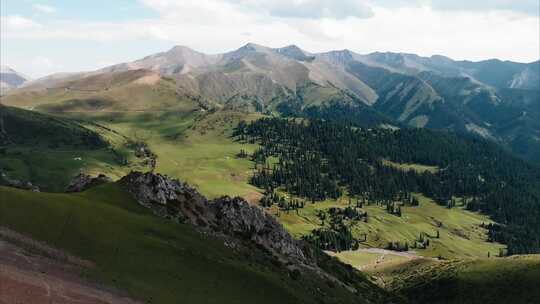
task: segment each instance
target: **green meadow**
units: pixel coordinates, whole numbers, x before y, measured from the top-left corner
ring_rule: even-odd
[[[430,240],[430,245],[425,249],[409,249],[415,251],[420,255],[431,257],[453,258],[462,257],[487,257],[488,253],[493,256],[497,255],[504,245],[487,241],[487,230],[479,226],[491,222],[487,216],[465,210],[460,207],[448,208],[440,206],[430,199],[420,194],[415,194],[421,204],[415,207],[403,206],[401,217],[387,213],[385,207],[374,205],[369,206],[365,205],[362,210],[368,212],[368,222],[359,222],[352,225],[353,234],[361,239],[367,233],[367,241],[362,243],[362,247],[374,247],[383,248],[390,242],[407,242],[411,246],[423,234],[427,234]],[[343,197],[337,200],[328,200],[314,204],[308,203],[297,212],[293,211],[286,212],[278,210],[277,206],[273,206],[269,211],[276,216],[293,235],[300,237],[321,226],[321,222],[317,215],[319,211],[328,209],[332,207],[346,208],[349,204],[348,198]],[[439,238],[434,237],[439,230]]]
[[[241,159],[236,156],[242,148],[250,154],[257,146],[241,144],[231,138],[232,130],[241,120],[247,120],[256,119],[260,115],[226,111],[213,113],[209,113],[195,109],[169,112],[161,112],[109,114],[95,114],[92,120],[108,127],[134,140],[145,142],[153,153],[157,154],[157,166],[155,171],[172,177],[179,178],[195,186],[205,195],[212,198],[223,195],[242,196],[251,201],[257,201],[260,196],[259,190],[248,184],[248,180],[253,171],[253,164],[247,159]]]

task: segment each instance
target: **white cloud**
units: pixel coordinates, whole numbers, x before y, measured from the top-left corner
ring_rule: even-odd
[[[35,10],[42,13],[49,14],[56,13],[58,9],[52,6],[41,4],[33,4],[32,7]]]
[[[31,60],[31,63],[39,68],[46,69],[51,69],[59,66],[52,62],[53,61],[46,57],[41,56],[37,56]]]
[[[540,1],[536,0],[485,0],[481,1],[459,0],[431,0],[431,4],[435,9],[446,10],[471,11],[508,11],[519,12],[534,15],[540,14]]]
[[[37,23],[30,19],[23,17],[19,15],[11,15],[7,16],[1,16],[0,19],[0,23],[2,27],[2,32],[5,30],[23,30],[42,27],[41,26],[41,25]]]
[[[397,51],[415,53],[426,55],[440,54],[459,59],[479,60],[490,58],[497,58],[521,61],[529,61],[538,60],[540,55],[540,18],[513,12],[495,11],[486,13],[468,12],[440,12],[427,7],[411,8],[393,9],[375,8],[375,17],[361,21],[353,20],[345,24],[335,24],[335,30],[343,32],[345,44],[351,48],[365,52],[380,51]]]
[[[372,5],[392,9],[407,7],[417,7],[428,6],[435,10],[448,11],[473,12],[488,12],[499,11],[516,12],[538,16],[540,13],[540,1],[536,0],[478,0],[474,1],[468,0],[387,0],[383,1],[373,0],[368,0]]]
[[[39,55],[20,62],[16,62],[17,69],[20,71],[30,72],[30,73],[33,78],[37,78],[36,76],[50,75],[51,74],[65,71],[66,67],[64,64],[57,63],[48,57]]]
[[[239,6],[244,6],[251,9],[266,13],[274,17],[293,18],[318,19],[322,18],[337,19],[341,19],[351,17],[367,18],[373,15],[372,11],[366,0],[342,0],[338,1],[334,0],[275,0],[271,1],[265,0],[226,0]]]
[[[393,0],[394,7],[378,5],[383,1],[365,0],[352,1],[296,0],[228,0],[224,1],[206,0],[141,0],[147,5],[160,13],[165,24],[156,26],[168,34],[169,41],[194,46],[204,51],[213,50],[222,51],[245,43],[246,36],[237,34],[248,31],[253,34],[248,38],[256,43],[277,46],[295,43],[311,51],[323,51],[333,49],[347,48],[363,53],[375,51],[402,51],[425,55],[440,54],[460,59],[480,60],[492,57],[520,61],[537,61],[540,53],[540,17],[520,11],[531,0],[524,0],[512,10],[507,9],[509,0],[486,0],[486,11],[480,11],[474,4],[463,5],[464,10],[442,9],[450,1],[438,0],[423,0],[411,1]],[[372,14],[356,14],[349,6],[353,2],[361,7],[371,7]],[[316,3],[319,10],[292,14],[300,7],[308,8]],[[332,7],[332,13],[324,12],[325,7]],[[352,13],[340,14],[347,7]]]

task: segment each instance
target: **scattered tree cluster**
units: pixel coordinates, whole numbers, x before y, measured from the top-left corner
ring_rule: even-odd
[[[286,197],[274,192],[264,195],[260,200],[260,205],[263,207],[270,207],[276,204],[280,210],[285,211],[297,210],[305,207],[305,203],[303,200],[295,199],[287,199]]]
[[[270,118],[249,123],[241,122],[233,133],[239,141],[261,144],[252,157],[259,166],[251,181],[255,185],[269,191],[279,188],[313,202],[331,198],[338,198],[346,191],[349,195],[358,199],[357,204],[375,204],[390,206],[388,210],[398,215],[402,212],[395,203],[414,205],[419,203],[410,193],[421,192],[449,209],[458,205],[454,197],[468,197],[461,202],[469,210],[480,211],[489,215],[498,223],[489,227],[490,239],[507,244],[509,254],[540,252],[540,169],[512,156],[492,143],[481,139],[425,129],[403,129],[395,130],[379,128],[369,129],[322,120],[301,121]],[[406,170],[385,165],[383,159],[398,163],[412,163],[439,167],[437,172]],[[267,161],[270,156],[278,160],[271,167]],[[320,241],[325,244],[327,235],[320,231]]]

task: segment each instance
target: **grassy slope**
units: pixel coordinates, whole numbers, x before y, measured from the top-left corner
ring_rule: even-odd
[[[256,115],[232,112],[211,114],[201,112],[197,102],[178,96],[173,82],[163,79],[152,85],[142,84],[133,80],[146,74],[137,71],[126,73],[119,73],[113,81],[103,76],[98,76],[69,83],[62,86],[96,90],[92,91],[70,90],[63,88],[42,90],[35,92],[22,92],[2,97],[1,102],[5,104],[51,112],[77,118],[90,120],[106,126],[134,140],[145,141],[158,158],[156,171],[183,179],[199,187],[200,191],[208,196],[213,197],[225,194],[243,196],[252,201],[256,200],[260,195],[258,190],[247,184],[251,164],[246,160],[239,160],[234,157],[243,148],[249,152],[255,147],[239,145],[227,137],[233,127],[241,119],[253,119]],[[127,171],[110,164],[107,166],[86,165],[92,173],[100,170],[113,177],[119,177]],[[60,171],[75,172],[81,167],[70,162],[81,153],[77,150],[75,155],[62,155],[57,163],[65,165]],[[33,159],[30,152],[21,156],[21,161]],[[53,151],[47,151],[46,155],[54,155]],[[75,169],[68,170],[68,166]]]
[[[249,153],[254,150],[255,145],[243,145],[235,142],[230,138],[231,130],[242,119],[252,119],[258,116],[254,114],[231,113],[225,112],[202,117],[189,129],[185,132],[184,137],[176,141],[167,140],[159,137],[149,141],[151,146],[155,148],[160,158],[158,162],[158,171],[182,178],[195,185],[204,193],[210,197],[214,197],[225,194],[232,195],[240,195],[250,199],[259,198],[259,192],[255,187],[248,185],[248,179],[252,172],[252,165],[248,160],[235,158],[242,148]]]
[[[398,163],[387,160],[383,160],[383,164],[386,166],[392,167],[398,169],[400,169],[404,171],[410,171],[412,170],[417,172],[418,173],[428,172],[432,173],[436,173],[439,169],[437,166],[433,166],[417,164]]]
[[[445,303],[449,304],[480,303],[537,303],[540,299],[540,291],[537,287],[540,282],[540,255],[516,256],[504,258],[493,257],[489,258],[467,258],[439,261],[440,260],[409,256],[400,256],[392,253],[350,252],[333,254],[343,261],[361,270],[371,276],[373,281],[388,290],[403,296],[408,299],[410,303],[420,304]]]
[[[385,269],[389,267],[393,267],[409,262],[411,258],[406,257],[395,254],[388,254],[371,252],[351,251],[345,251],[337,253],[328,253],[336,257],[341,261],[369,274],[373,274],[382,269]]]
[[[246,252],[232,251],[221,242],[196,232],[187,225],[176,224],[153,216],[137,204],[122,190],[114,184],[107,184],[82,193],[68,194],[35,193],[16,189],[0,187],[0,224],[94,262],[96,266],[85,273],[89,278],[127,290],[135,297],[151,303],[258,303],[312,303],[324,292],[326,301],[344,303],[351,302],[354,296],[338,288],[333,288],[314,277],[303,276],[298,282],[290,279],[286,272],[257,255],[257,250]],[[369,285],[365,292],[378,292]],[[353,301],[362,301],[362,297]]]
[[[353,233],[358,236],[368,233],[368,240],[363,244],[372,247],[384,247],[391,241],[407,241],[410,245],[423,232],[435,237],[437,228],[441,234],[439,239],[430,238],[430,246],[426,249],[413,249],[421,255],[435,257],[441,256],[446,258],[465,257],[482,257],[487,256],[488,250],[493,255],[498,254],[499,250],[503,245],[486,241],[486,235],[487,231],[478,226],[482,223],[490,223],[489,217],[467,211],[457,207],[452,209],[448,209],[440,206],[424,196],[418,195],[420,206],[416,207],[402,207],[403,217],[388,214],[384,208],[379,206],[364,206],[364,210],[368,212],[368,223],[360,222],[354,226]],[[298,237],[307,234],[312,230],[319,227],[321,223],[316,215],[318,210],[327,209],[331,207],[339,207],[344,208],[348,206],[348,200],[343,198],[338,200],[329,200],[313,204],[307,204],[305,208],[299,210],[298,215],[294,212],[286,213],[280,212],[279,219],[292,234]],[[273,206],[271,212],[277,214],[277,206]],[[436,221],[444,223],[441,228],[437,227]]]
[[[199,111],[194,104],[186,104],[183,108],[168,112],[148,112],[143,114],[133,113],[99,114],[93,113],[92,119],[132,138],[138,138],[148,144],[150,148],[157,156],[157,165],[156,172],[182,179],[196,186],[205,196],[214,197],[222,195],[239,195],[255,201],[260,195],[259,190],[248,184],[248,178],[251,174],[253,164],[248,160],[234,157],[240,150],[253,151],[255,145],[243,145],[236,142],[230,137],[233,127],[241,120],[255,119],[259,115],[234,112],[222,112],[210,113]]]
[[[60,84],[53,88],[37,90],[22,90],[2,97],[0,101],[5,105],[51,112],[74,112],[101,111],[105,112],[118,111],[168,110],[183,99],[176,94],[174,82],[162,79],[153,84],[141,82],[137,80],[144,78],[149,72],[135,71],[116,74],[113,80],[104,75]]]
[[[62,191],[72,178],[82,170],[90,174],[105,173],[112,177],[118,177],[122,176],[131,169],[140,169],[144,167],[134,156],[132,151],[124,146],[128,140],[123,136],[100,126],[24,110],[2,107],[0,111],[0,115],[3,115],[5,131],[9,139],[4,152],[0,156],[0,170],[6,173],[10,179],[29,181],[47,191]],[[121,155],[130,162],[130,166],[121,166],[117,155]],[[117,154],[113,153],[112,148]]]
[[[474,303],[511,303],[522,304],[537,303],[540,299],[540,255],[532,255],[528,256],[517,256],[505,258],[490,258],[443,261],[416,260],[403,264],[387,267],[376,275],[381,276],[386,283],[387,288],[405,296],[413,303],[453,303],[457,304]]]
[[[104,173],[112,177],[118,177],[129,171],[129,168],[123,168],[118,165],[113,155],[104,149],[93,151],[75,149],[62,151],[63,150],[48,149],[37,147],[18,147],[13,149],[9,148],[7,154],[0,156],[0,169],[5,170],[10,178],[31,182],[44,190],[56,192],[62,191],[75,175],[82,171],[92,175],[96,175],[100,173]]]

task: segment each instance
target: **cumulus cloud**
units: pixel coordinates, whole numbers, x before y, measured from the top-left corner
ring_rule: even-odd
[[[435,10],[444,11],[467,12],[487,13],[497,11],[503,11],[519,13],[530,15],[540,15],[540,1],[536,0],[484,0],[480,1],[462,0],[390,0],[380,1],[370,0],[371,5],[393,9],[404,7],[430,7]]]
[[[50,14],[55,13],[57,12],[57,8],[56,8],[52,6],[41,4],[33,4],[32,7],[35,10],[42,13]]]
[[[512,11],[535,15],[540,14],[540,1],[536,0],[489,0],[481,1],[459,0],[431,0],[434,9],[453,10],[457,10],[484,11],[492,11],[496,10],[503,11]]]
[[[245,0],[235,1],[229,0],[230,2],[260,11],[276,17],[289,18],[295,18],[318,19],[324,18],[335,19],[343,19],[349,17],[367,18],[373,15],[371,8],[367,5],[368,1],[356,0],[275,0],[271,1],[265,0]]]
[[[23,17],[19,15],[10,15],[8,16],[2,16],[0,17],[0,21],[2,28],[2,29],[9,30],[23,30],[28,29],[37,28],[41,27],[41,25],[28,18]]]
[[[39,56],[35,57],[31,60],[32,64],[40,68],[49,69],[60,67],[60,65],[55,64],[52,60],[46,57],[42,56]]]

